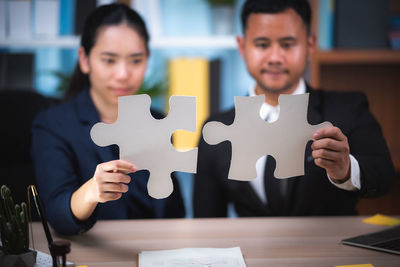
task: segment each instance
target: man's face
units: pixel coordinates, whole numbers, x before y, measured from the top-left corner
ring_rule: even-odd
[[[250,75],[257,81],[256,94],[268,93],[271,94],[292,93],[296,88],[300,79],[304,72],[315,42],[312,36],[308,36],[306,28],[300,16],[292,9],[288,9],[283,12],[274,14],[251,14],[248,18],[247,27],[245,31],[244,37],[238,37],[239,52],[246,63]]]

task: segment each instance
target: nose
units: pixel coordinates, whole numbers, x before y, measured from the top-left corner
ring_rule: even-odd
[[[128,78],[130,73],[128,65],[124,62],[120,62],[116,67],[116,78],[122,80],[123,80]]]
[[[268,56],[268,63],[271,64],[281,64],[283,61],[283,52],[284,52],[282,48],[278,45],[273,45],[270,49]]]

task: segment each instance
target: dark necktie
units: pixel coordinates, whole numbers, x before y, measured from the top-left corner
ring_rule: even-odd
[[[282,194],[283,188],[282,182],[285,182],[280,179],[276,179],[273,174],[275,169],[276,163],[274,158],[268,155],[266,161],[264,173],[264,188],[266,193],[267,199],[267,205],[271,211],[273,216],[277,216],[284,215],[285,199]]]

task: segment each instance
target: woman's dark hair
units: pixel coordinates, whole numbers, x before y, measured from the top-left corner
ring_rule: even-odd
[[[108,26],[116,26],[124,23],[134,29],[144,41],[148,53],[149,51],[148,45],[149,41],[149,35],[147,31],[145,23],[139,14],[124,4],[112,4],[108,5],[104,5],[97,8],[92,12],[89,15],[86,19],[84,25],[80,44],[88,57],[96,41],[98,32],[101,27]],[[78,63],[76,66],[70,83],[68,89],[64,95],[64,100],[70,99],[76,96],[82,90],[90,86],[89,78],[88,75],[82,72]]]
[[[248,18],[251,14],[256,13],[260,14],[264,13],[269,14],[274,14],[283,12],[287,9],[291,8],[300,16],[306,28],[308,34],[310,34],[311,16],[311,8],[308,0],[247,0],[242,7],[241,16],[242,29],[245,33],[247,25]]]

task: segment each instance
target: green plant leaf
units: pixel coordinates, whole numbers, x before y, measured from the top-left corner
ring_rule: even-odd
[[[20,205],[14,205],[12,198],[12,194],[10,189],[4,185],[1,188],[0,215],[0,234],[2,245],[1,250],[6,254],[19,254],[24,253],[29,251],[29,230],[26,219],[27,217],[27,210],[26,205],[24,202]]]
[[[138,94],[148,94],[151,98],[155,98],[166,94],[167,93],[168,83],[165,81],[159,81],[152,84],[147,80],[143,82],[140,88],[137,93]]]

